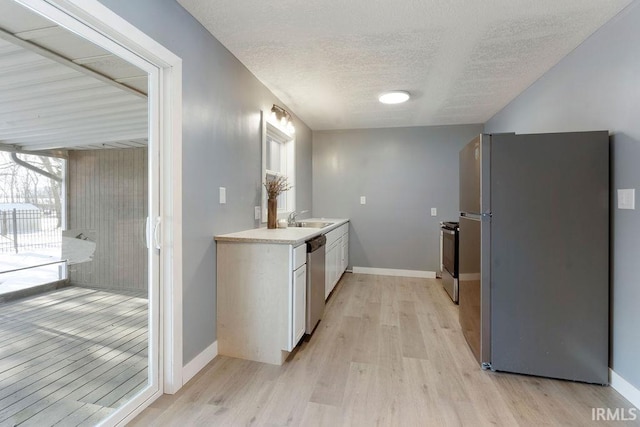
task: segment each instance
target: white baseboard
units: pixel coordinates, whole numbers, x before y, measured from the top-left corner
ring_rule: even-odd
[[[640,390],[633,385],[628,382],[614,371],[611,369],[609,369],[610,377],[610,381],[611,387],[617,391],[626,399],[637,408],[640,408]]]
[[[358,267],[354,266],[352,269],[353,273],[389,276],[413,277],[422,278],[436,278],[436,273],[432,271],[409,270],[395,269],[372,268],[366,267]]]
[[[218,355],[218,345],[217,340],[204,350],[193,359],[184,366],[182,372],[183,381],[183,385],[187,383],[191,379],[207,365],[211,361]]]

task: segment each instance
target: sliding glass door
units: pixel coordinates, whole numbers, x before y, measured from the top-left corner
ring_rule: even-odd
[[[0,329],[0,424],[61,425],[116,423],[161,391],[159,334],[160,316],[160,253],[159,112],[158,107],[159,69],[86,27],[46,1],[0,0],[0,109],[6,118],[0,126],[0,167],[7,164],[14,176],[0,177],[0,314],[3,318]]]

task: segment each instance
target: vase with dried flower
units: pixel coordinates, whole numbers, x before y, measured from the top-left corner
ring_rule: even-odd
[[[287,178],[283,176],[272,176],[266,175],[264,184],[267,195],[267,229],[273,229],[277,228],[277,197],[284,192],[289,190],[291,187],[288,183]]]

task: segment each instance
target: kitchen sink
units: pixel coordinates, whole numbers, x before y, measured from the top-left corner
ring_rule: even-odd
[[[310,221],[312,222],[304,221],[299,221],[301,222],[296,222],[296,227],[309,228],[323,228],[335,224],[331,222]]]

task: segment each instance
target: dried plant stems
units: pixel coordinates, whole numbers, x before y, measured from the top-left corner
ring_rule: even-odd
[[[293,187],[288,184],[287,177],[281,176],[271,177],[267,176],[264,183],[267,193],[269,199],[276,198],[282,193],[292,188]]]

